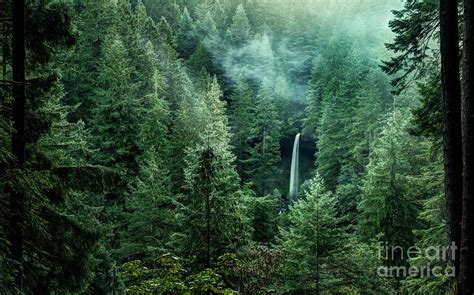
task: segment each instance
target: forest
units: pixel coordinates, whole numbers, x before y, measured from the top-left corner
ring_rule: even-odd
[[[15,0],[0,0],[0,113],[0,294],[7,294],[139,294],[371,294],[474,295],[473,203],[474,128],[474,2],[468,0]]]

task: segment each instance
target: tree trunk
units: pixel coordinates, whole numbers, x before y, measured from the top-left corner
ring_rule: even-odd
[[[460,255],[459,251],[461,243],[462,198],[462,141],[461,98],[459,47],[458,14],[457,1],[449,0],[440,0],[440,38],[441,60],[441,69],[443,96],[443,127],[444,155],[445,187],[446,202],[449,221],[449,234],[451,242],[450,244],[456,247],[453,258],[453,265],[456,271],[456,277],[458,276],[460,268]]]
[[[15,167],[21,174],[25,161],[25,118],[26,106],[25,83],[25,55],[24,24],[25,4],[24,0],[12,0],[12,67],[13,83],[12,92],[14,100],[13,106],[12,117],[14,132],[12,135],[12,153],[15,157]],[[23,262],[24,216],[24,192],[17,189],[10,189],[10,226],[9,231],[10,251],[13,260],[19,263],[19,270],[15,276],[16,287],[21,290],[23,283]]]
[[[460,294],[474,294],[474,246],[473,242],[474,216],[474,202],[473,198],[474,186],[474,176],[473,172],[474,160],[474,80],[474,41],[473,37],[474,29],[474,13],[473,9],[474,3],[470,0],[464,0],[464,48],[463,71],[463,108],[462,112],[463,124],[463,137],[462,141],[463,149],[463,163],[464,167],[463,180],[464,184],[463,193],[463,209],[462,232],[461,266],[460,285]]]

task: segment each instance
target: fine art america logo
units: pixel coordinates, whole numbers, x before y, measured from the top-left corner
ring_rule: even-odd
[[[458,248],[454,242],[450,245],[446,246],[431,246],[426,248],[422,248],[415,246],[409,247],[407,250],[400,246],[392,246],[385,242],[381,242],[379,250],[380,258],[386,262],[386,265],[378,267],[377,274],[382,277],[451,277],[455,277],[455,268],[451,263],[456,257]],[[410,265],[406,266],[406,262],[415,262]],[[400,262],[395,265],[390,265],[395,261]]]

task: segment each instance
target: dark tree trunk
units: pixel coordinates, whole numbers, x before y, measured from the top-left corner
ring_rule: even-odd
[[[462,199],[462,141],[461,98],[460,71],[459,48],[458,14],[457,1],[449,0],[440,0],[440,35],[443,99],[443,127],[444,155],[445,185],[445,191],[447,206],[447,212],[449,220],[449,234],[452,245],[453,242],[456,248],[454,257],[452,257],[457,277],[460,269],[460,255],[459,251],[461,243]]]
[[[25,4],[24,0],[12,0],[12,56],[13,94],[14,102],[13,104],[12,117],[14,132],[12,136],[12,153],[15,157],[15,167],[21,171],[24,167],[25,159],[25,118],[26,106],[25,83],[25,57],[24,22]],[[12,257],[19,265],[19,270],[15,277],[16,288],[22,289],[23,269],[24,207],[24,192],[13,188],[10,192],[10,215],[11,213],[9,233],[10,249]]]
[[[460,294],[474,294],[474,246],[473,242],[474,218],[474,202],[473,198],[474,186],[474,176],[473,172],[474,160],[474,65],[474,21],[473,0],[464,0],[464,48],[463,71],[463,117],[463,163],[464,167],[463,180],[464,184],[463,195],[462,245],[461,256]]]

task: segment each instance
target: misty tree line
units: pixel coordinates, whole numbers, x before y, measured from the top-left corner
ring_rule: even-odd
[[[385,3],[363,0],[349,4],[338,1],[233,1],[229,0],[181,1],[124,0],[26,1],[1,1],[2,61],[0,136],[0,234],[0,286],[6,293],[45,294],[389,294],[449,294],[457,285],[450,276],[382,276],[380,267],[423,267],[431,263],[444,269],[452,265],[449,259],[408,258],[405,251],[387,258],[379,255],[379,246],[423,249],[449,245],[451,240],[460,241],[459,221],[445,211],[443,135],[446,143],[443,115],[440,48],[438,35],[440,7],[438,1],[408,2],[394,14],[390,27],[396,36],[386,52],[382,44],[392,38],[383,21],[400,1]],[[286,197],[288,182],[282,169],[282,142],[300,132],[315,142],[317,152],[313,176],[301,185],[301,194],[294,203]],[[453,146],[462,147],[458,137]]]

